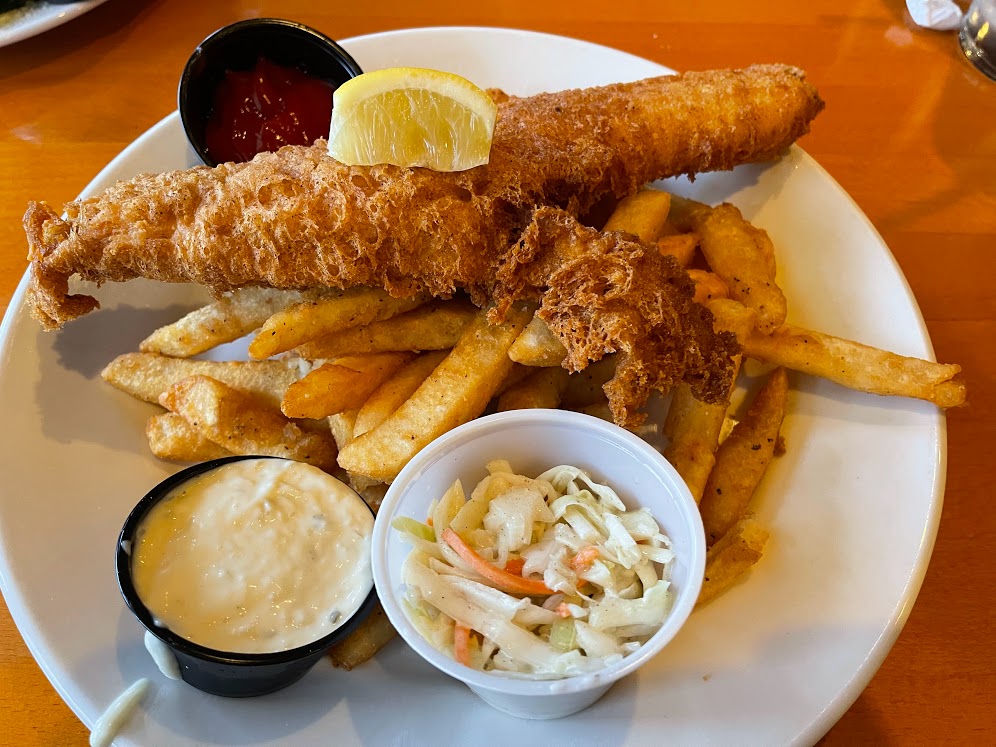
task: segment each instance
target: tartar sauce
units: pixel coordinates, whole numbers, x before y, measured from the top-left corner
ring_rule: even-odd
[[[149,690],[150,684],[148,679],[142,678],[135,682],[115,699],[98,719],[94,726],[89,739],[90,747],[109,747],[123,726],[130,718]]]
[[[144,637],[144,643],[146,649],[162,674],[169,679],[174,680],[180,680],[182,677],[179,664],[175,656],[168,646],[160,640],[150,631],[146,630]]]
[[[132,550],[132,574],[136,591],[158,624],[195,643],[218,650],[245,653],[277,652],[303,646],[332,632],[346,622],[364,601],[373,587],[370,545],[374,517],[361,499],[343,483],[312,465],[277,459],[250,459],[232,462],[185,482],[153,507],[138,528]]]

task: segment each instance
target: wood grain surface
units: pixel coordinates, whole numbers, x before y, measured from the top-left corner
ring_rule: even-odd
[[[955,34],[918,29],[899,0],[738,1],[678,2],[559,0],[508,0],[502,3],[376,0],[359,3],[316,3],[303,1],[110,0],[80,18],[44,34],[0,50],[0,303],[5,309],[27,264],[20,218],[28,199],[45,199],[56,204],[72,199],[111,158],[174,108],[178,75],[187,57],[201,39],[225,23],[254,16],[280,16],[305,22],[336,38],[409,27],[441,25],[506,26],[557,33],[612,46],[681,70],[740,66],[756,62],[789,62],[806,69],[829,106],[802,144],[851,195],[889,244],[917,297],[939,359],[964,365],[971,404],[948,414],[948,472],[943,514],[932,560],[919,597],[898,642],[863,694],[825,738],[823,744],[974,744],[996,740],[996,614],[996,508],[993,504],[996,362],[996,87],[961,58]],[[83,745],[88,731],[59,698],[27,650],[4,605],[0,604],[0,744]]]

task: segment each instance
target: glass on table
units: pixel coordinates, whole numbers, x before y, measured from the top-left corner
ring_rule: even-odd
[[[966,57],[974,66],[990,78],[996,81],[996,0],[974,0],[965,15],[959,35],[959,41]]]

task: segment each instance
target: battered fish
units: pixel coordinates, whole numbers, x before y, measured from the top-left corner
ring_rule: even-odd
[[[66,207],[66,221],[45,203],[32,203],[25,214],[32,278],[29,295],[35,317],[49,329],[99,307],[96,298],[68,293],[71,275],[98,283],[142,277],[203,284],[218,292],[249,285],[289,288],[379,286],[400,297],[425,292],[444,297],[464,288],[478,305],[498,301],[497,314],[512,301],[529,297],[542,302],[541,314],[566,346],[573,369],[618,349],[629,356],[609,391],[616,421],[630,424],[640,419],[635,410],[651,390],[687,380],[698,396],[711,401],[726,395],[736,343],[731,336],[713,333],[708,312],[690,304],[690,286],[668,262],[652,258],[655,250],[585,230],[573,220],[607,196],[622,197],[659,178],[731,168],[741,163],[773,158],[801,136],[824,104],[796,68],[768,65],[733,71],[703,72],[501,101],[489,164],[457,174],[384,166],[348,167],[327,156],[325,142],[260,155],[248,163],[141,176]],[[624,256],[661,275],[647,277],[602,303],[603,288],[580,270],[586,262],[609,264],[623,272]],[[548,272],[528,272],[528,264],[540,256]],[[581,287],[586,288],[584,308],[577,304]]]

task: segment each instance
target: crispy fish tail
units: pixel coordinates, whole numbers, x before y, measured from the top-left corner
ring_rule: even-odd
[[[100,307],[96,298],[84,295],[70,295],[69,290],[69,281],[74,271],[62,271],[52,267],[46,262],[46,258],[67,240],[70,229],[69,224],[63,222],[46,202],[31,202],[26,212],[23,222],[29,245],[30,281],[27,291],[30,311],[33,317],[47,329],[59,328],[66,320],[78,318]]]

